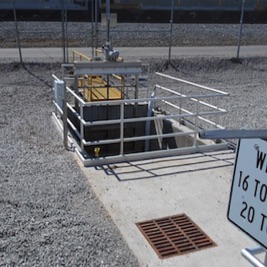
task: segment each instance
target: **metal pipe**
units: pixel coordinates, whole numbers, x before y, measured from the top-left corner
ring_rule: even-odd
[[[178,107],[175,105],[167,101],[163,101],[163,102],[172,107],[176,109],[179,109],[179,117],[182,118],[183,118],[183,116],[181,112],[182,111],[188,114],[193,115],[193,113],[183,108],[179,107]],[[207,122],[207,123],[217,127],[218,128],[224,129],[226,128],[205,118],[201,116],[198,116],[198,119],[203,121]],[[215,110],[213,115],[218,114],[223,114],[227,113],[227,111],[222,109],[218,109],[221,111],[217,112],[215,112]],[[179,122],[181,122],[180,119]]]
[[[62,81],[58,78],[57,78],[53,73],[52,76],[55,80],[60,81]]]
[[[56,115],[55,113],[52,113],[52,115],[55,120],[57,126],[58,126],[61,131],[64,131],[63,127]],[[68,141],[70,144],[71,148],[75,148],[74,149],[77,153],[78,151],[73,142],[73,140],[69,137],[68,136]]]
[[[95,32],[94,25],[95,27],[94,20],[94,2],[95,1],[91,0],[91,38],[92,54],[92,59],[94,56],[94,44]],[[89,2],[88,5],[89,7]]]
[[[155,91],[154,91],[151,96],[151,102],[150,100],[148,104],[147,117],[151,117],[153,113],[154,105]],[[147,120],[146,124],[145,125],[145,135],[148,136],[150,135],[151,120]],[[145,151],[148,151],[149,149],[149,141],[146,140],[145,145]]]
[[[85,153],[84,146],[84,128],[85,128],[83,123],[84,119],[83,120],[84,116],[83,118],[84,112],[84,107],[82,104],[80,107],[80,114],[81,118],[80,123],[80,133],[81,137],[80,141],[81,153],[83,154]]]
[[[72,120],[67,119],[68,123],[74,132],[78,137],[80,139],[81,139],[81,135],[79,131],[78,130],[71,121]]]
[[[95,0],[95,29],[94,27],[95,33],[95,50],[97,49],[98,45],[98,0]],[[94,56],[98,56],[96,54],[96,50]]]
[[[75,95],[79,96],[78,95],[79,93],[78,82],[78,78],[75,74],[74,81],[74,91]],[[79,107],[79,99],[75,98],[75,107],[77,111]]]
[[[170,25],[169,40],[169,49],[168,60],[168,64],[172,63],[171,62],[171,54],[172,40],[173,26],[174,10],[174,0],[171,0],[171,14]]]
[[[241,252],[242,256],[248,260],[254,267],[266,267],[266,264],[264,264],[258,259],[253,255],[253,250],[249,249],[243,249]]]
[[[197,113],[185,114],[168,115],[164,115],[164,119],[170,119],[182,117],[185,118],[189,117],[193,117],[197,115],[210,115],[219,114],[220,112],[215,113],[213,112],[201,112]],[[86,126],[99,125],[118,124],[120,123],[120,119],[117,119],[113,120],[105,120],[89,122],[82,120],[82,123]],[[124,119],[124,123],[128,123],[141,122],[149,120],[156,120],[159,118],[154,116],[152,117],[146,117],[134,118]]]
[[[68,102],[67,105],[67,106],[76,118],[80,120],[81,118],[80,114],[74,109],[73,108]]]
[[[173,77],[169,75],[164,74],[157,72],[156,73],[157,75],[168,78],[190,85],[204,89],[219,93],[225,95],[229,95],[228,93],[215,89],[205,86],[204,86],[194,83],[181,79]]]
[[[66,49],[65,47],[66,51],[66,61],[68,64],[69,60],[68,47],[69,43],[68,45],[68,12],[67,5],[66,1],[64,6],[65,10],[65,18],[64,16],[65,20],[65,39]]]
[[[127,99],[110,101],[112,100],[106,101],[100,101],[88,102],[84,102],[85,104],[85,106],[104,105],[116,105],[122,103],[132,103],[143,102],[143,103],[151,101],[151,98],[142,98],[138,99]],[[155,101],[171,100],[180,99],[189,99],[193,97],[194,98],[203,98],[203,97],[207,98],[211,97],[210,98],[214,97],[214,95],[194,95],[190,96],[184,96],[186,97],[179,96],[163,97],[159,98],[155,98]],[[77,97],[78,99],[78,96]]]
[[[124,142],[139,141],[155,139],[160,138],[166,138],[182,136],[186,136],[190,134],[194,134],[194,131],[190,131],[186,132],[179,132],[167,134],[159,134],[146,136],[141,136],[124,138],[123,140]],[[108,144],[119,143],[121,142],[121,138],[116,138],[118,139],[111,139],[96,141],[89,141],[87,142],[83,139],[82,141],[85,146],[92,145],[99,145]],[[122,152],[121,154],[123,154]]]
[[[200,138],[205,139],[235,139],[248,138],[246,139],[253,138],[267,138],[267,129],[255,130],[244,130],[246,129],[240,130],[232,130],[220,129],[218,130],[213,130],[201,131],[199,134]]]
[[[107,45],[110,45],[110,0],[106,0],[106,12],[107,28]]]
[[[85,167],[89,167],[95,166],[112,164],[122,162],[129,162],[139,160],[150,159],[162,157],[166,157],[190,154],[200,152],[204,152],[213,151],[217,148],[218,149],[226,149],[224,144],[217,144],[215,145],[204,145],[200,147],[192,147],[182,148],[163,150],[157,151],[155,154],[155,151],[137,153],[121,155],[111,156],[101,158],[92,160],[91,158],[87,159],[82,158],[81,155],[79,155]],[[226,163],[225,166],[228,166],[232,164]]]
[[[181,107],[171,103],[167,101],[163,101],[165,100],[161,101],[172,107],[178,109],[187,113],[191,114],[192,112],[189,111],[183,108],[181,108]],[[214,105],[214,109],[222,112],[223,113],[227,113],[227,111],[225,109],[219,108],[215,106]],[[200,100],[199,103],[201,102]],[[182,98],[181,99],[182,101]]]
[[[199,103],[197,100],[197,109],[195,119],[194,132],[194,136],[193,145],[196,146],[197,144],[198,130],[198,126],[199,110]]]
[[[68,92],[72,94],[81,104],[85,104],[86,102],[72,91],[69,87],[66,87]]]
[[[239,54],[240,50],[241,38],[242,34],[243,22],[244,12],[245,0],[242,0],[241,14],[240,23],[240,28],[238,41],[237,56],[237,60],[239,60]]]
[[[17,43],[19,52],[20,62],[22,65],[23,63],[21,48],[20,39],[19,35],[18,26],[16,12],[16,8],[15,6],[16,0],[14,0],[13,3],[13,13],[15,22],[16,36]]]
[[[216,106],[203,101],[200,101],[196,99],[191,96],[186,96],[188,95],[181,94],[177,92],[163,87],[158,87],[163,90],[168,91],[176,95],[178,95],[182,97],[181,100],[184,97],[189,97],[189,99],[193,101],[197,101],[201,104],[208,107],[215,109],[223,110],[226,111],[223,109],[219,108]],[[213,94],[215,95],[210,95],[211,97],[220,96],[227,96],[229,95]],[[206,95],[202,95],[202,97],[206,97]]]
[[[120,154],[123,155],[124,153],[124,140],[125,142],[124,135],[124,106],[123,102],[120,106],[120,121],[121,119],[120,126]]]
[[[63,111],[55,101],[53,101],[54,106],[55,105],[57,113],[59,111],[60,114],[63,115]]]
[[[64,145],[67,150],[68,150],[68,136],[67,119],[67,108],[66,91],[66,84],[64,80],[64,87],[63,104],[63,121],[64,137]]]
[[[64,0],[61,0],[61,8],[62,24],[62,41],[63,57],[63,62],[66,63],[66,58],[65,43],[65,25],[64,27],[65,19],[64,4]]]

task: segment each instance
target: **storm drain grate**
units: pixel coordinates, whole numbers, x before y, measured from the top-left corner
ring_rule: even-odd
[[[161,259],[174,256],[196,251],[203,249],[212,247],[217,245],[185,214],[180,214],[174,216],[161,218],[138,223],[136,224],[147,240],[156,252]]]

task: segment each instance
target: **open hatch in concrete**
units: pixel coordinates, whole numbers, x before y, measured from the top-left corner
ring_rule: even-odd
[[[131,161],[217,150],[227,149],[228,145],[222,140],[201,140],[198,136],[199,131],[205,129],[224,129],[221,125],[226,110],[218,106],[220,98],[228,96],[228,93],[160,73],[156,73],[163,80],[162,84],[156,84],[151,88],[147,88],[147,82],[150,72],[149,66],[140,61],[128,62],[119,57],[110,57],[106,55],[104,59],[100,57],[90,58],[77,52],[73,53],[80,55],[75,57],[72,64],[62,64],[62,78],[54,77],[54,96],[55,110],[54,117],[61,126],[64,134],[64,145],[69,148],[68,139],[73,143],[84,166],[93,166],[120,162]],[[109,48],[108,53],[114,51]]]

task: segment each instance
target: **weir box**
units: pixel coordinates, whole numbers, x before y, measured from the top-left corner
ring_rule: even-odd
[[[159,137],[163,134],[169,134],[191,130],[184,125],[179,124],[178,121],[170,119],[165,119],[164,116],[159,115],[152,112],[151,116],[156,117],[158,119],[149,121],[144,120],[138,121],[138,118],[146,118],[148,113],[148,103],[139,103],[137,104],[124,104],[124,119],[128,119],[135,118],[136,122],[124,122],[123,127],[123,153],[126,154],[137,153],[150,151],[174,149],[193,145],[194,139],[194,135],[163,137]],[[112,120],[120,120],[120,113],[121,106],[119,105],[110,105],[88,106],[83,107],[83,115],[84,119],[88,125],[83,127],[83,136],[86,142],[90,142],[89,145],[84,146],[84,149],[90,158],[95,158],[95,148],[99,146],[101,157],[120,155],[120,140],[122,132],[120,121],[114,123]],[[68,118],[81,134],[81,128],[80,121],[78,118],[79,111],[75,114],[68,108]],[[128,138],[137,138],[148,136],[160,136],[147,140],[138,140],[124,141]],[[113,143],[105,144],[95,144],[97,142],[106,140],[118,140]],[[81,141],[79,136],[70,128],[71,133],[76,139],[78,143]],[[207,141],[197,139],[197,145],[205,144]]]

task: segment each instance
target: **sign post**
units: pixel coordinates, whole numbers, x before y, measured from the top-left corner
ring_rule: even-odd
[[[227,216],[230,221],[262,246],[262,253],[267,249],[267,141],[263,139],[240,139],[239,141],[233,177],[229,203]],[[255,263],[255,266],[267,266],[265,261],[264,265]]]

